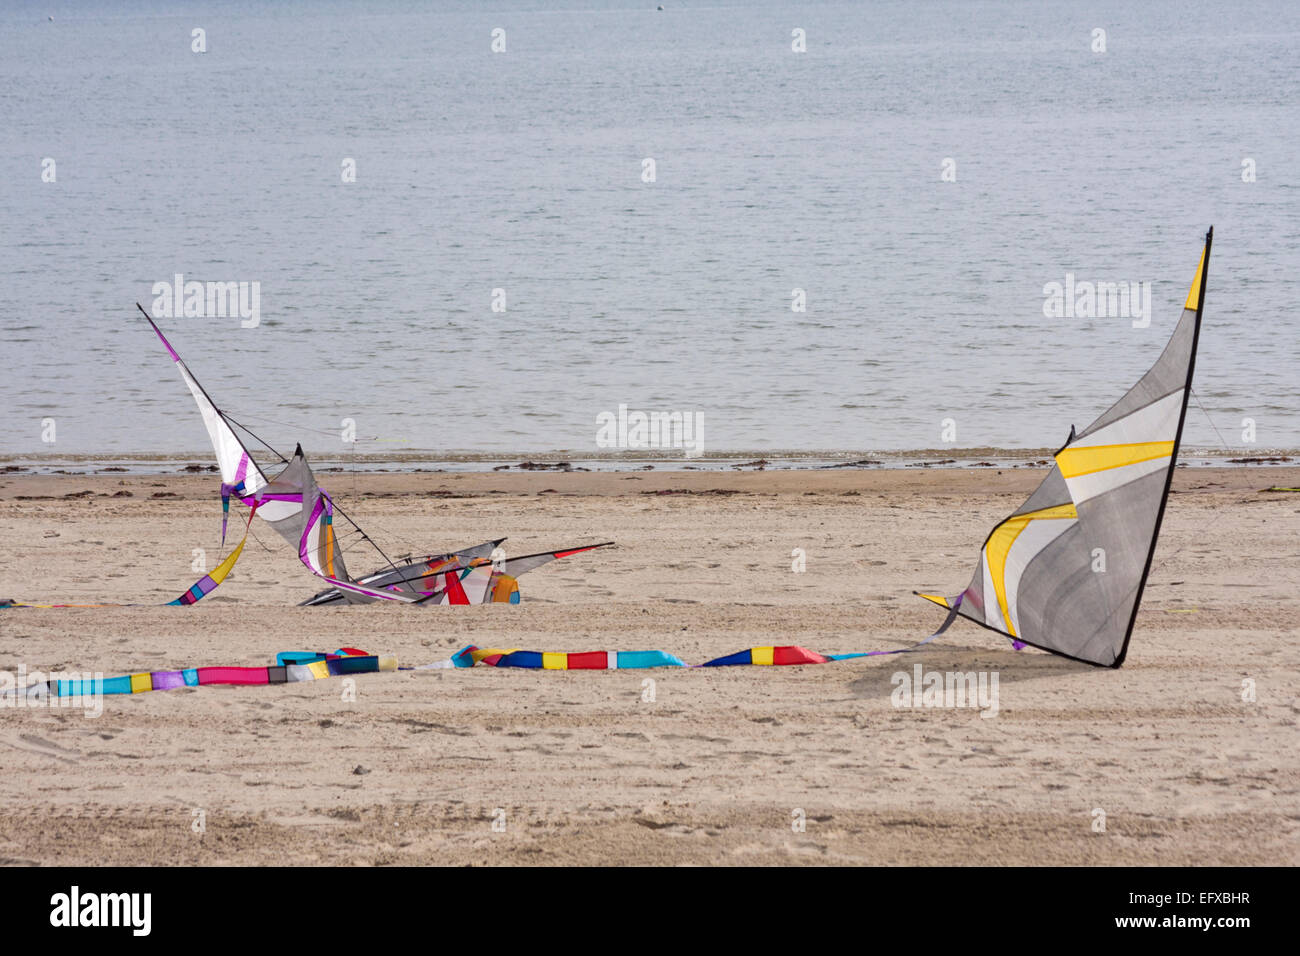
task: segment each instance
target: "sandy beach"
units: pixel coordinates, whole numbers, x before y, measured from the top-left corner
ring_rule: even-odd
[[[1299,862],[1300,494],[1261,490],[1300,484],[1300,468],[1180,468],[1127,663],[1118,672],[1073,663],[1031,649],[1017,653],[999,636],[962,621],[922,653],[816,666],[597,672],[401,671],[356,678],[356,701],[343,701],[339,679],[270,687],[209,687],[108,698],[98,719],[70,710],[0,709],[0,862],[11,864],[1294,864]],[[0,669],[134,671],[270,663],[278,651],[358,647],[418,666],[470,644],[559,651],[663,649],[693,663],[756,645],[798,644],[824,653],[904,647],[930,634],[943,615],[911,592],[964,589],[988,529],[1021,503],[1043,474],[1040,468],[641,473],[324,474],[321,481],[390,554],[458,547],[506,534],[508,554],[614,539],[616,546],[548,565],[521,578],[521,606],[294,608],[318,587],[274,533],[259,528],[229,580],[198,606],[0,611]],[[193,581],[193,548],[218,556],[220,508],[213,476],[0,476],[0,598],[52,602],[171,600]],[[998,674],[999,710],[893,707],[891,675],[920,663],[927,669]],[[806,572],[791,571],[794,548],[806,552]],[[1256,700],[1243,701],[1243,680],[1254,680]]]

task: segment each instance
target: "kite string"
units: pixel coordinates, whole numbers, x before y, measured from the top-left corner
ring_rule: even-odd
[[[1206,418],[1219,440],[1224,451],[1231,452],[1231,450],[1224,439],[1213,419],[1203,405],[1195,389],[1189,387],[1190,394]]]
[[[265,424],[270,424],[293,429],[297,431],[306,431],[318,434],[337,436],[339,431],[331,429],[330,430],[298,425],[254,415],[244,415],[250,419]],[[242,424],[240,427],[243,428]]]
[[[218,409],[218,414],[230,423],[238,427],[252,438],[274,454],[279,458],[280,462],[287,464],[289,460],[283,456],[280,452],[246,426],[222,410]]]
[[[372,520],[372,524],[391,539],[395,539],[407,546],[409,552],[401,559],[408,560],[417,553],[422,553],[419,545],[413,545],[411,539],[403,535],[394,534],[390,529],[380,526]],[[354,443],[349,469],[352,479],[354,499],[360,500],[360,494],[358,480],[359,472],[356,459],[357,450]]]
[[[323,429],[289,423],[254,415],[244,415],[243,417],[265,424],[270,424],[299,431],[306,431],[322,435],[337,437],[340,432],[336,429]],[[352,439],[352,443],[380,443],[379,435]],[[223,410],[223,414],[229,417],[228,413]],[[244,426],[240,425],[244,430],[248,431]]]

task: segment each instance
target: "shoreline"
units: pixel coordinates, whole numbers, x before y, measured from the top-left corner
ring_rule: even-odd
[[[912,469],[1001,469],[1046,467],[1055,449],[974,448],[914,449],[887,451],[742,451],[710,453],[693,458],[673,458],[649,451],[595,454],[560,451],[507,453],[431,452],[326,454],[307,452],[315,471],[322,474],[339,473],[449,474],[615,472],[856,471]],[[0,454],[0,477],[47,475],[136,475],[217,474],[210,452],[59,455]],[[1300,462],[1300,449],[1211,449],[1191,447],[1180,450],[1178,467],[1237,468],[1283,466]],[[261,455],[263,468],[270,475],[278,464],[270,452]]]
[[[675,495],[840,496],[1028,495],[1043,478],[1047,465],[1031,462],[1012,466],[904,468],[770,469],[675,471],[530,471],[392,472],[376,471],[320,472],[322,484],[340,501],[367,499],[451,499],[551,495],[567,497],[671,496]],[[53,501],[106,499],[124,505],[141,501],[217,501],[217,475],[206,472],[64,474],[0,472],[0,502]],[[1272,488],[1300,488],[1300,463],[1267,466],[1254,472],[1245,465],[1211,465],[1176,470],[1172,494],[1269,494]]]

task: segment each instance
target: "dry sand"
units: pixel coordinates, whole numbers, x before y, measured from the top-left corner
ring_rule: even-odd
[[[604,672],[410,671],[357,677],[355,702],[343,702],[341,680],[282,686],[200,688],[106,699],[99,719],[59,710],[0,709],[0,861],[16,864],[549,864],[566,863],[1295,864],[1300,858],[1297,622],[1300,618],[1300,495],[1257,490],[1300,483],[1300,469],[1180,469],[1128,662],[1120,671],[1091,668],[1032,650],[1016,653],[997,635],[963,622],[921,654],[807,667]],[[317,589],[275,534],[260,530],[230,580],[198,607],[0,611],[0,668],[130,671],[268,663],[277,651],[354,645],[419,665],[468,643],[555,650],[663,648],[693,663],[754,645],[797,644],[827,652],[904,646],[930,633],[942,615],[911,590],[961,591],[989,527],[1019,504],[1041,475],[1039,469],[906,470],[739,473],[324,475],[323,482],[390,552],[464,545],[505,534],[510,554],[614,538],[616,547],[549,565],[523,577],[520,607],[303,609],[290,606]],[[212,477],[0,477],[0,596],[31,601],[167,601],[191,582],[191,548],[218,546],[219,507]],[[919,663],[937,670],[996,670],[1001,709],[989,720],[974,710],[893,708],[891,674]],[[791,572],[791,549],[806,549],[807,573]],[[1242,701],[1244,678],[1256,681],[1257,702]],[[1094,808],[1105,811],[1105,833],[1093,832]],[[645,679],[654,680],[655,701],[642,700]]]

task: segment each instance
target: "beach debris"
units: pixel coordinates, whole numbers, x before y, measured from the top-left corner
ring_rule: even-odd
[[[676,488],[674,489],[659,489],[645,490],[638,492],[640,495],[657,496],[696,495],[729,496],[743,493],[737,489],[704,489],[698,490],[692,489]]]
[[[954,613],[1006,636],[1017,650],[1027,645],[1095,665],[1118,668],[1124,661],[1151,565],[1179,449],[1195,363],[1213,231],[1211,227],[1179,321],[1159,359],[1126,394],[1081,433],[1072,428],[1046,476],[1024,505],[995,527],[984,543],[971,584],[959,596],[920,595]]]
[[[833,463],[817,466],[818,468],[823,469],[861,468],[881,465],[883,461],[872,459],[862,459],[857,461],[838,463]]]

